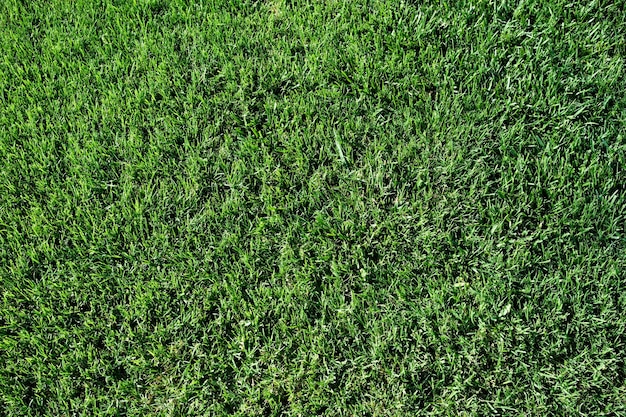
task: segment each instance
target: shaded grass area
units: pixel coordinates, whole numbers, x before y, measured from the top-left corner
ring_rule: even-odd
[[[127,1],[27,2],[4,0],[0,8],[0,410],[5,415],[591,415],[626,415],[626,241],[624,228],[626,212],[626,18],[624,2],[508,1],[437,2],[395,1]]]

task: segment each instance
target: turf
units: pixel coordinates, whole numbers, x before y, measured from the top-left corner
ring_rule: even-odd
[[[1,1],[0,12],[0,414],[10,416],[222,416],[369,416],[548,415],[626,416],[626,3],[622,1],[342,1],[230,0]]]

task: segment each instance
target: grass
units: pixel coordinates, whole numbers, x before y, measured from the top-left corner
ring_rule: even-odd
[[[224,0],[3,1],[0,9],[0,414],[11,416],[180,416],[184,415],[287,416],[626,415],[626,4],[622,1],[475,1],[471,2]]]

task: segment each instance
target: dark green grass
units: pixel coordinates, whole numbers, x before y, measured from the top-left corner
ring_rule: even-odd
[[[0,1],[0,414],[12,416],[179,415],[297,416],[474,415],[626,415],[626,4],[622,1],[569,2],[560,0],[511,2],[311,1],[33,1]]]

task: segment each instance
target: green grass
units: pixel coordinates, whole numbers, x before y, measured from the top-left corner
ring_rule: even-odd
[[[622,1],[475,1],[471,2],[234,0],[1,1],[0,14],[0,414],[10,416],[209,416],[420,416],[499,415],[522,416],[626,416],[626,3]]]

